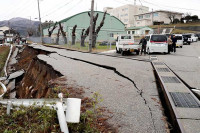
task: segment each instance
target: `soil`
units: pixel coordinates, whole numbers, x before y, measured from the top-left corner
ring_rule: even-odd
[[[23,78],[21,82],[17,84],[16,88],[17,92],[17,98],[22,98],[26,99],[35,98],[58,98],[58,93],[62,92],[64,96],[64,98],[78,98],[82,99],[81,108],[81,114],[85,114],[88,110],[92,110],[93,108],[92,104],[96,103],[95,102],[94,98],[92,98],[84,97],[84,90],[88,89],[90,88],[85,88],[74,83],[75,84],[68,84],[67,79],[67,77],[65,77],[60,73],[56,71],[50,66],[44,62],[38,59],[37,56],[39,54],[43,54],[48,55],[49,53],[45,51],[37,50],[34,49],[30,47],[26,46],[24,50],[17,56],[18,60],[18,63],[13,66],[16,70],[21,70],[21,69],[25,70],[25,73]],[[89,126],[93,127],[99,131],[103,133],[112,133],[117,132],[117,129],[108,124],[107,121],[108,120],[110,115],[105,115],[110,113],[106,108],[102,107],[97,107],[95,113],[95,119],[91,116],[87,116],[89,117],[93,120],[91,125]],[[80,125],[81,123],[83,126],[85,121],[81,121]]]

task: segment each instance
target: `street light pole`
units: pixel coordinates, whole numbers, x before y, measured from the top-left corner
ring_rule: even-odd
[[[37,0],[38,4],[38,11],[39,15],[40,27],[40,31],[41,43],[43,43],[42,38],[43,35],[41,34],[43,34],[42,31],[41,16],[40,15],[40,7],[39,0]]]
[[[93,34],[93,22],[94,8],[94,0],[92,0],[91,3],[91,7],[90,20],[90,25],[89,38],[89,52],[92,52],[92,48]]]

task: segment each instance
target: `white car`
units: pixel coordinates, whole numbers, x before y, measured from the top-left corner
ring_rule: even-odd
[[[118,35],[116,42],[116,51],[117,53],[121,53],[123,55],[126,53],[136,52],[136,53],[138,56],[141,48],[141,44],[140,46],[139,44],[134,42],[134,37],[132,35],[126,34],[124,35]]]
[[[194,34],[191,34],[191,41],[193,42],[197,42],[198,41],[198,37]]]
[[[184,43],[183,36],[182,34],[174,34],[176,39],[177,39],[176,47],[178,47],[182,48],[183,46],[183,41]]]
[[[146,50],[148,54],[156,52],[167,53],[168,53],[168,49],[167,36],[165,35],[154,34],[146,36],[147,44]]]

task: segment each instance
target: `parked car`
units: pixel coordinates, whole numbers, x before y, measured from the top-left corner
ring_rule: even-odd
[[[106,46],[111,44],[107,41],[104,41],[98,45],[102,46]]]
[[[184,42],[183,35],[181,34],[174,34],[176,39],[177,39],[176,47],[178,47],[182,48],[183,46],[183,40]]]
[[[199,41],[200,41],[200,33],[197,33],[196,36],[197,36]]]
[[[191,34],[191,41],[193,42],[197,42],[198,41],[198,37],[194,34]]]
[[[147,45],[146,49],[148,54],[156,52],[168,53],[168,52],[167,36],[166,35],[153,34],[151,35],[146,36],[147,44]]]
[[[139,43],[134,43],[134,37],[131,35],[126,34],[124,35],[118,35],[116,42],[116,51],[117,53],[121,53],[123,55],[126,53],[136,52],[136,53],[138,56],[141,48],[141,45],[137,44]]]
[[[183,44],[187,44],[190,45],[192,41],[191,39],[191,35],[189,34],[183,34]]]

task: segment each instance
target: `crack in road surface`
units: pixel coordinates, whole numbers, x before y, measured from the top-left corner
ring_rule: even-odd
[[[96,66],[106,69],[114,71],[116,74],[128,80],[133,84],[137,91],[137,92],[144,101],[145,105],[147,105],[148,109],[149,109],[152,122],[155,132],[156,130],[155,125],[153,117],[153,114],[151,108],[148,104],[147,101],[143,95],[143,90],[142,90],[138,88],[136,83],[134,82],[136,81],[134,81],[128,77],[124,75],[118,71],[117,70],[115,67],[107,66],[108,65],[103,65],[88,61],[76,58],[69,57],[56,53],[59,55],[63,57],[78,61],[79,61],[90,64]]]

